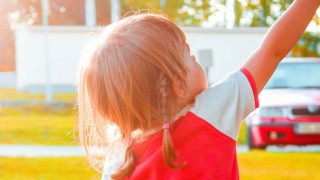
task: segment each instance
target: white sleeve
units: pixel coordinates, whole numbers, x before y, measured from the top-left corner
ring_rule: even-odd
[[[201,118],[207,121],[220,131],[227,135],[236,141],[238,135],[239,129],[242,121],[250,114],[258,105],[256,90],[256,86],[250,73],[246,70],[241,69],[232,73],[225,78],[219,82],[210,87],[197,96],[196,99],[195,106],[192,110],[192,112]]]
[[[113,144],[113,149],[108,151],[107,151],[104,164],[102,176],[101,180],[109,180],[111,179],[110,175],[119,169],[124,160],[124,154],[125,152],[123,144],[120,142]]]
[[[102,178],[100,179],[105,180],[111,180],[111,176],[110,175],[115,172],[115,171],[119,169],[120,166],[123,162],[123,157],[120,157],[119,160],[116,160],[118,161],[112,164],[107,163],[107,160],[105,161],[103,171]]]

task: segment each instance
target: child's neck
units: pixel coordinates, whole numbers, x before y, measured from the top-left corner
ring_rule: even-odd
[[[185,106],[181,109],[173,116],[172,121],[170,121],[170,125],[171,124],[176,121],[180,118],[186,115],[194,106],[194,104],[189,104]],[[161,127],[159,127],[145,131],[143,134],[145,135],[143,136],[148,136],[152,134],[156,133],[162,130],[162,124]]]
[[[189,104],[185,106],[174,115],[171,122],[169,123],[172,123],[177,120],[181,117],[185,116],[191,109],[192,108],[194,107],[194,104]]]

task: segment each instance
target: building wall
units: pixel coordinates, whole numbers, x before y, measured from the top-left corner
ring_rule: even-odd
[[[188,41],[194,54],[199,58],[201,50],[210,50],[213,56],[209,60],[213,66],[208,68],[208,74],[210,82],[216,82],[232,71],[239,67],[255,48],[257,48],[267,29],[229,29],[231,30],[222,29],[183,28],[186,33]],[[81,45],[88,37],[88,33],[95,29],[91,27],[70,27],[63,26],[59,27],[48,27],[48,60],[49,64],[50,78],[54,91],[73,92],[76,79],[77,66],[80,57]],[[46,65],[45,54],[44,35],[42,27],[27,27],[24,26],[15,28],[16,62],[16,70],[17,86],[18,90],[36,92],[43,91],[47,81],[46,76]]]
[[[70,92],[74,91],[74,87],[76,76],[77,65],[80,57],[80,47],[85,38],[85,34],[89,31],[90,28],[72,26],[74,27],[68,27],[64,26],[58,27],[49,27],[48,30],[47,40],[48,44],[47,55],[45,52],[45,36],[42,27],[27,27],[23,26],[15,28],[16,48],[16,80],[17,88],[22,91],[37,92],[44,92],[47,79],[46,73],[47,67],[46,63],[49,62],[50,82],[52,83],[54,91],[63,91]]]
[[[201,50],[212,50],[212,67],[209,67],[208,78],[211,83],[218,81],[232,71],[240,67],[243,63],[248,57],[259,45],[263,38],[263,37],[267,30],[267,28],[247,28],[225,29],[212,29],[190,28],[184,28],[185,32],[186,32],[188,41],[195,55],[199,58],[199,54]]]

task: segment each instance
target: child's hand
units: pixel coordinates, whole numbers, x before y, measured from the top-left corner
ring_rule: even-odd
[[[272,25],[265,37],[261,45],[248,59],[243,66],[250,71],[256,83],[258,93],[260,93],[271,76],[276,68],[278,64],[289,52],[292,48],[297,42],[311,20],[320,4],[320,0],[295,0],[285,13]]]

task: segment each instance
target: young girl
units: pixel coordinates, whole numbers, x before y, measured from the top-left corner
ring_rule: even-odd
[[[241,121],[259,105],[257,96],[263,88],[279,63],[296,43],[320,4],[320,0],[295,0],[289,9],[270,29],[261,45],[248,59],[240,69],[233,72],[220,82],[208,88],[204,72],[191,53],[183,31],[164,16],[149,14],[134,15],[123,19],[109,26],[103,31],[94,44],[90,44],[90,51],[85,51],[80,73],[78,89],[79,126],[80,140],[86,151],[91,166],[100,172],[103,168],[103,179],[239,179],[236,150],[236,141]]]

